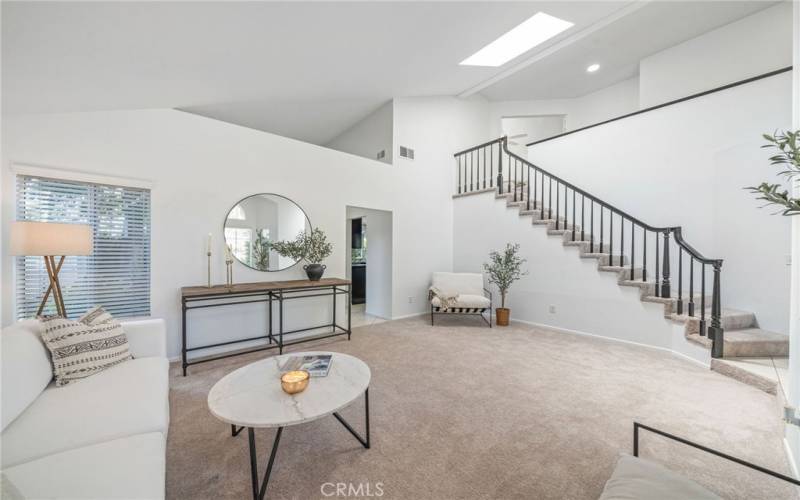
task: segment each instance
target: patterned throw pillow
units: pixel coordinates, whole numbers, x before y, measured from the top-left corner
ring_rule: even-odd
[[[129,351],[128,341],[120,323],[100,306],[96,306],[76,321],[57,316],[42,318],[43,328],[42,338],[51,353],[56,386],[63,386],[72,381],[87,377],[132,358]]]

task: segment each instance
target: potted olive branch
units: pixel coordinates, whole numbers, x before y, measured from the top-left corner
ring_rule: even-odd
[[[315,228],[309,233],[304,231],[299,233],[295,240],[291,241],[281,241],[272,243],[272,247],[279,254],[285,257],[289,257],[297,261],[304,259],[310,263],[303,266],[310,281],[320,281],[326,267],[320,263],[332,254],[332,245],[328,243],[324,232],[320,228]]]
[[[489,255],[490,262],[484,264],[484,268],[488,275],[488,279],[489,283],[495,284],[499,290],[501,295],[501,307],[496,309],[496,324],[499,326],[507,326],[509,323],[510,309],[505,307],[505,303],[508,290],[512,284],[523,276],[529,273],[522,270],[522,265],[527,261],[518,255],[520,244],[507,243],[504,252],[492,251]]]
[[[764,134],[763,138],[769,142],[761,147],[777,150],[777,153],[769,158],[770,164],[784,169],[777,174],[786,178],[791,182],[800,182],[800,130],[795,131],[777,132],[773,135]],[[757,199],[765,201],[767,205],[776,205],[782,208],[781,214],[785,216],[800,215],[800,198],[795,198],[791,196],[788,190],[782,189],[780,184],[771,184],[763,181],[759,186],[751,186],[744,189],[759,195]]]

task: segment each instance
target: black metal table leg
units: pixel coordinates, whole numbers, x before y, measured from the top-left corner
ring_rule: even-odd
[[[267,317],[268,325],[268,334],[269,344],[272,344],[273,341],[272,332],[273,327],[272,322],[272,313],[273,309],[272,304],[272,294],[270,291],[268,294],[268,313]]]
[[[231,435],[234,437],[238,435],[245,427],[243,426],[238,428],[234,425],[232,423],[231,428]]]
[[[284,329],[283,324],[283,293],[284,292],[280,291],[279,296],[279,354],[282,354],[283,344],[283,333]]]
[[[248,426],[249,448],[250,453],[251,475],[252,491],[254,500],[262,500],[265,496],[267,486],[270,478],[283,428],[279,427],[276,434],[265,473],[260,486],[258,479],[258,470],[254,429]]]
[[[353,429],[345,419],[337,412],[333,413],[334,417],[361,443],[364,448],[369,449],[370,447],[370,435],[369,412],[369,403],[368,388],[364,392],[365,404],[365,413],[366,435],[366,439],[365,439]]]
[[[348,333],[348,341],[351,337],[351,316],[352,294],[352,284],[348,284],[347,304],[348,322],[347,335]]]
[[[182,373],[184,377],[187,375],[187,348],[186,341],[187,337],[186,328],[186,314],[187,310],[185,298],[182,298]]]

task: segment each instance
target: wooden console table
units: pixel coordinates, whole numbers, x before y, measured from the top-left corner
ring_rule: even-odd
[[[281,354],[284,346],[332,337],[346,335],[349,341],[351,334],[351,304],[352,286],[349,280],[334,278],[326,278],[318,281],[302,280],[262,282],[235,284],[231,286],[223,285],[181,287],[182,319],[182,374],[186,376],[188,366],[200,363],[263,350],[277,348]],[[267,302],[267,331],[265,335],[191,347],[187,345],[187,310],[259,302]],[[307,298],[322,296],[332,296],[332,319],[330,323],[284,332],[283,304],[285,300]],[[234,352],[192,359],[187,358],[188,352],[252,341],[260,339],[268,339],[268,345]],[[347,299],[347,324],[346,328],[337,324],[336,313],[336,299],[338,295],[345,295]],[[332,328],[331,332],[285,341],[284,336],[327,327]],[[274,302],[278,303],[278,331],[273,333],[273,317]]]

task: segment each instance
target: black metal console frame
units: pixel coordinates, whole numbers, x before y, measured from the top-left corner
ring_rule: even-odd
[[[181,355],[183,377],[187,375],[187,368],[192,365],[275,348],[282,354],[284,347],[307,342],[345,335],[350,341],[352,331],[351,322],[351,307],[352,283],[345,285],[324,285],[261,291],[249,291],[190,296],[182,296],[182,344]],[[187,314],[188,310],[261,302],[267,303],[267,334],[259,336],[191,347],[187,347]],[[332,319],[331,323],[287,331],[283,327],[283,301],[288,300],[323,296],[332,296]],[[268,340],[268,345],[214,356],[207,356],[193,360],[188,358],[189,352],[263,339]],[[337,324],[336,311],[336,297],[345,294],[347,303],[347,327]],[[319,335],[314,335],[284,342],[284,336],[327,327],[333,328],[331,332]],[[278,302],[278,332],[273,332],[273,302]],[[201,303],[196,305],[188,305],[193,303]]]
[[[266,469],[263,478],[259,484],[258,475],[258,465],[254,431],[255,429],[251,427],[246,427],[248,432],[250,465],[251,467],[251,479],[252,491],[254,500],[263,500],[265,497],[266,490],[275,460],[279,443],[284,427],[278,427],[273,443]],[[363,437],[337,412],[333,412],[333,416],[352,434],[365,449],[370,449],[371,445],[370,438],[369,403],[369,387],[364,391],[365,411],[365,437]],[[231,433],[235,438],[245,427],[237,427],[231,424]]]
[[[677,436],[634,421],[633,426],[633,456],[639,457],[639,430],[640,428],[689,446],[725,459],[796,485],[800,486],[800,480],[784,475],[766,468],[741,459],[724,453]]]

